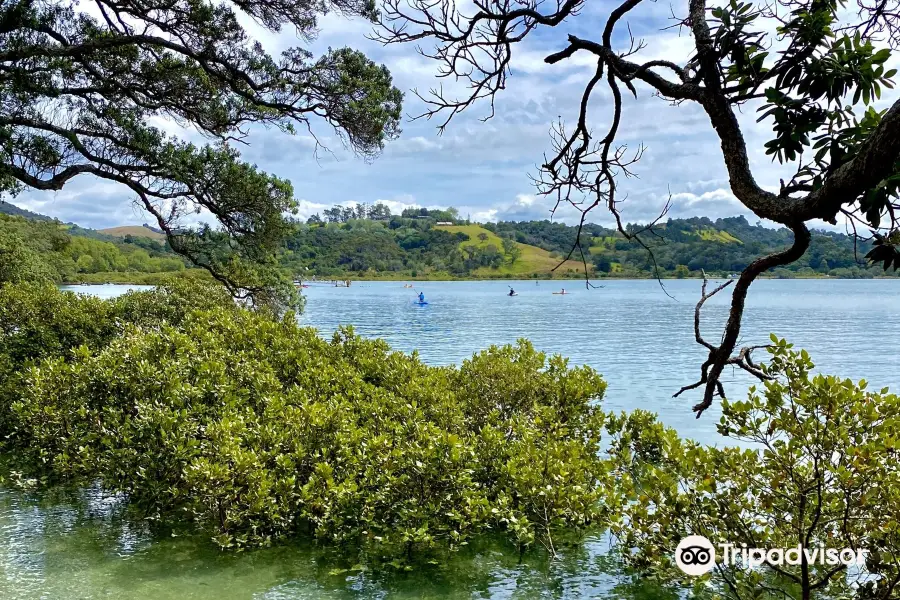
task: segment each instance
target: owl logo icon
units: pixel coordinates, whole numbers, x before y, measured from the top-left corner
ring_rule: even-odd
[[[715,549],[712,543],[704,536],[692,535],[681,540],[675,551],[675,561],[678,567],[687,575],[698,576],[705,574],[715,566]]]

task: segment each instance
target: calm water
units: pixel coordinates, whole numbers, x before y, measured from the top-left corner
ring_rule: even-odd
[[[197,599],[404,598],[660,598],[660,591],[640,587],[621,574],[606,555],[607,541],[596,536],[564,551],[560,560],[550,561],[539,552],[520,559],[498,540],[481,540],[464,551],[442,560],[442,567],[422,565],[410,574],[386,569],[344,571],[354,565],[333,549],[301,544],[238,554],[222,554],[197,537],[158,537],[119,517],[119,504],[96,490],[84,490],[73,497],[26,493],[0,488],[0,598],[44,599],[81,598]],[[576,282],[564,283],[571,296],[551,295],[562,286],[559,282],[457,282],[416,284],[430,303],[423,307],[411,304],[415,293],[398,282],[357,282],[348,289],[314,285],[306,290],[308,302],[302,321],[327,334],[340,325],[353,324],[361,335],[384,337],[397,349],[418,351],[423,360],[435,364],[457,363],[481,349],[527,337],[541,350],[570,356],[572,364],[588,363],[602,373],[609,384],[605,405],[613,409],[648,408],[685,435],[716,443],[714,426],[719,414],[710,411],[697,422],[689,411],[698,395],[672,400],[671,393],[695,378],[705,354],[693,343],[692,321],[699,281],[667,281],[668,298],[654,281],[609,281],[603,289],[588,291]],[[773,280],[754,283],[745,316],[744,343],[762,343],[772,331],[809,350],[820,370],[900,389],[896,358],[900,351],[900,281]],[[704,326],[708,340],[718,340],[726,309],[726,295],[710,303]],[[750,382],[742,373],[728,374],[726,389],[732,397],[742,395]],[[109,297],[122,292],[126,286],[91,286],[72,289]],[[505,296],[509,283],[519,292],[515,298]]]
[[[604,405],[615,410],[643,408],[657,412],[666,423],[701,441],[716,442],[715,424],[720,414],[713,408],[696,421],[690,409],[700,398],[701,391],[689,392],[677,399],[671,397],[681,386],[696,381],[706,353],[693,339],[693,315],[701,284],[698,280],[673,280],[665,282],[667,296],[656,281],[607,281],[602,289],[586,290],[580,282],[423,282],[414,289],[425,293],[428,306],[412,305],[415,293],[398,282],[355,282],[348,289],[313,285],[305,290],[308,300],[303,322],[328,333],[340,325],[353,324],[361,335],[383,337],[396,348],[407,351],[417,350],[424,361],[435,364],[457,363],[492,344],[512,343],[523,337],[530,339],[538,349],[570,357],[571,364],[587,364],[597,369],[609,383]],[[820,371],[900,389],[900,372],[895,367],[900,348],[900,280],[764,280],[753,284],[747,303],[741,342],[748,345],[766,343],[771,332],[809,350]],[[720,339],[730,297],[725,290],[705,304],[703,327],[705,338],[715,343]],[[742,396],[753,379],[744,372],[727,370],[723,379],[729,396]],[[553,295],[563,284],[572,295]],[[510,284],[519,296],[506,297]]]

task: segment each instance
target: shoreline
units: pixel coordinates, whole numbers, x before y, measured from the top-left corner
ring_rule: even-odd
[[[420,277],[399,278],[372,276],[352,276],[332,279],[326,278],[315,280],[303,279],[303,283],[329,284],[334,281],[369,282],[375,281],[396,282],[435,282],[512,281],[545,281],[568,282],[583,282],[585,277]],[[900,276],[886,276],[880,275],[869,277],[835,277],[824,275],[800,275],[788,277],[768,275],[760,275],[757,279],[782,280],[849,280],[900,279]],[[590,282],[657,280],[651,276],[631,276],[595,277],[589,277]],[[684,277],[663,277],[659,278],[664,281],[685,280],[693,280],[702,281],[703,277],[694,276]],[[707,276],[708,281],[719,280],[735,279],[739,277],[713,276]]]
[[[453,277],[415,278],[407,278],[363,277],[356,276],[351,278],[310,280],[302,280],[304,284],[315,284],[319,286],[331,286],[333,281],[371,282],[491,282],[516,281],[567,282],[580,283],[585,279],[570,277],[564,278],[524,277],[520,278],[510,277],[451,278]],[[125,279],[103,281],[79,280],[60,282],[56,285],[65,286],[135,285],[148,286],[157,286],[160,282],[157,278],[149,277],[145,278]],[[846,277],[834,277],[823,275],[815,276],[803,275],[788,277],[760,275],[757,279],[774,280],[831,280],[835,281],[890,280],[900,279],[900,276]],[[592,277],[588,280],[592,282],[617,281],[647,281],[657,279],[653,277],[621,276],[623,277]],[[703,277],[661,277],[661,281],[693,280],[702,281]],[[707,277],[711,281],[721,281],[738,278],[734,277]]]

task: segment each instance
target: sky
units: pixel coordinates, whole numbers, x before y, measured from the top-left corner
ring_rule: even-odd
[[[302,218],[337,204],[385,202],[395,213],[407,207],[455,208],[475,221],[549,219],[572,223],[578,217],[574,210],[551,212],[553,201],[538,195],[529,177],[550,151],[549,128],[558,119],[574,124],[581,95],[596,63],[586,52],[552,66],[544,63],[544,57],[565,47],[567,34],[596,38],[615,3],[599,0],[586,5],[579,15],[552,29],[539,29],[514,48],[507,88],[497,96],[495,117],[483,123],[489,105],[476,105],[455,118],[441,136],[437,130],[438,120],[413,120],[425,107],[410,90],[426,91],[436,85],[438,64],[417,54],[410,44],[383,46],[366,38],[373,24],[330,14],[319,20],[320,35],[312,43],[304,42],[291,30],[273,34],[244,18],[248,31],[274,54],[292,46],[305,46],[318,55],[330,48],[349,46],[363,51],[374,61],[387,65],[405,96],[402,132],[374,161],[366,162],[347,149],[329,128],[314,123],[314,131],[330,152],[315,152],[315,143],[305,132],[292,135],[272,129],[254,129],[242,151],[243,157],[266,171],[291,180]],[[646,149],[633,178],[618,180],[622,214],[627,222],[646,222],[655,218],[671,197],[670,217],[706,216],[712,219],[745,214],[752,224],[760,220],[733,198],[717,139],[702,108],[690,103],[673,106],[639,84],[637,99],[626,94],[619,140],[635,150],[642,143]],[[24,208],[93,228],[153,222],[122,186],[81,175],[59,192],[24,192],[11,201]],[[683,64],[691,56],[691,37],[672,26],[671,11],[685,10],[687,2],[662,3],[647,0],[618,25],[616,40],[627,48],[627,26],[646,46],[634,60],[665,58]],[[777,191],[780,178],[790,179],[790,171],[764,155],[763,146],[771,131],[765,122],[756,123],[758,106],[745,106],[740,117],[757,181],[765,188]],[[608,127],[611,105],[608,92],[599,85],[589,108],[589,122],[599,133]],[[197,136],[161,119],[154,124],[184,137]],[[610,225],[611,217],[598,207],[587,220]]]

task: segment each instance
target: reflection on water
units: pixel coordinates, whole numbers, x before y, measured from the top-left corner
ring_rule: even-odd
[[[122,499],[104,496],[99,489],[35,494],[0,488],[0,599],[185,599],[420,598],[665,598],[661,591],[632,582],[605,553],[609,542],[598,535],[562,550],[560,560],[551,561],[539,551],[521,557],[500,539],[482,538],[455,554],[438,557],[438,565],[417,563],[410,573],[386,567],[352,571],[358,561],[332,548],[300,543],[243,553],[221,553],[201,537],[161,535],[121,517]],[[716,415],[712,411],[696,422],[688,409],[697,398],[671,399],[672,393],[695,376],[704,355],[692,340],[691,322],[700,282],[687,280],[666,282],[672,300],[652,281],[609,281],[603,289],[588,291],[571,281],[564,284],[573,295],[551,295],[560,282],[488,282],[418,283],[413,291],[396,282],[356,282],[349,289],[315,285],[305,290],[309,302],[301,320],[327,335],[340,325],[353,324],[361,335],[385,337],[396,349],[419,352],[424,361],[434,364],[457,363],[484,347],[527,337],[540,349],[569,356],[573,364],[587,363],[598,369],[610,383],[604,405],[616,410],[640,407],[652,410],[685,434],[714,444]],[[900,381],[893,359],[900,351],[900,281],[805,281],[758,281],[750,292],[743,335],[745,343],[763,343],[772,331],[809,350],[821,370],[896,388]],[[710,340],[718,340],[726,312],[725,295],[710,303],[703,329]],[[79,286],[74,289],[108,297],[124,292],[125,286]],[[750,382],[742,373],[727,374],[731,395],[742,394]],[[424,291],[429,306],[412,306],[413,292]],[[508,285],[514,286],[519,296],[507,297]]]
[[[334,548],[298,543],[243,553],[223,553],[196,536],[155,535],[123,518],[117,500],[103,497],[99,490],[87,490],[76,495],[45,497],[0,490],[0,536],[5,542],[0,548],[0,597],[22,599],[128,598],[162,600],[206,599],[399,598],[527,598],[548,597],[571,598],[660,598],[660,592],[622,575],[616,565],[605,553],[608,543],[597,536],[561,549],[560,558],[551,562],[543,552],[528,553],[522,558],[500,539],[482,538],[457,553],[435,556],[439,565],[418,561],[409,572],[392,568],[360,569],[353,559]]]

